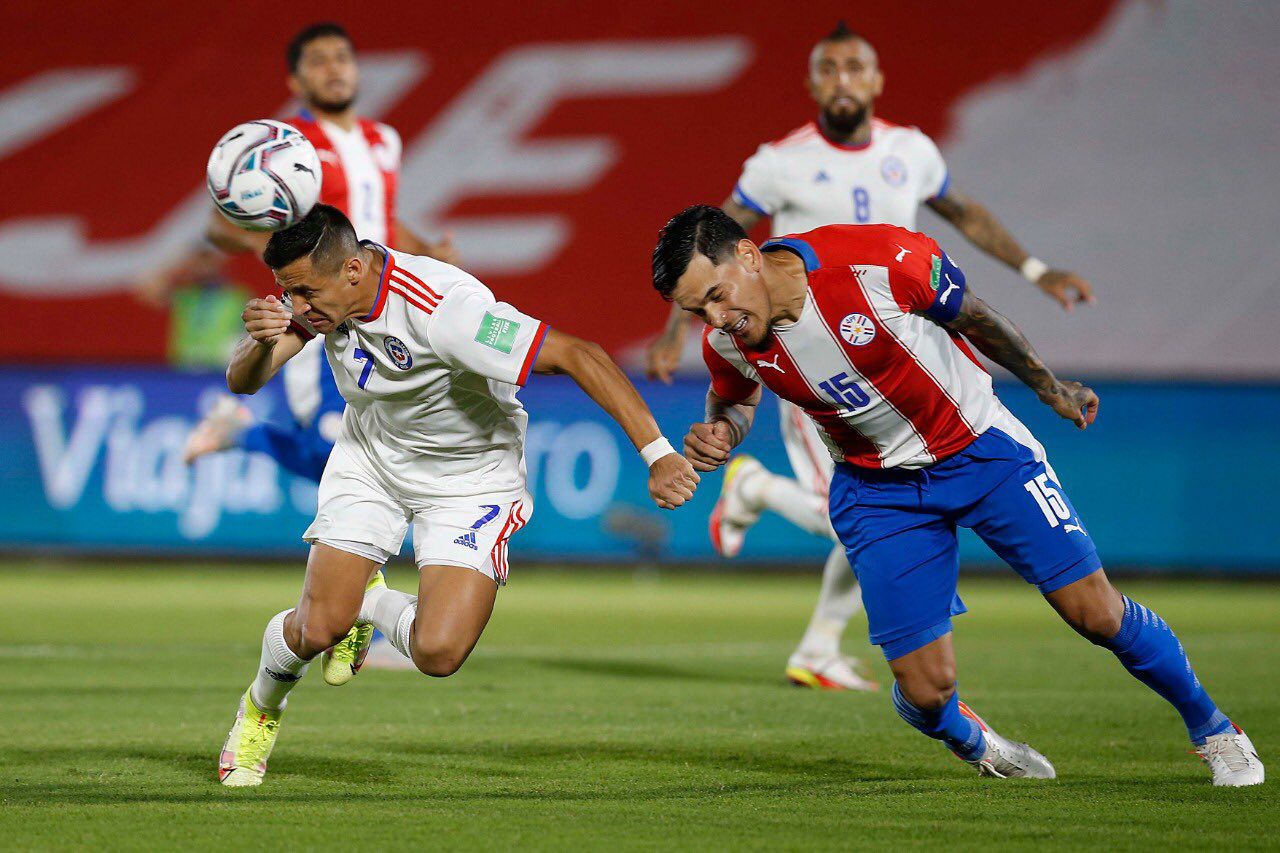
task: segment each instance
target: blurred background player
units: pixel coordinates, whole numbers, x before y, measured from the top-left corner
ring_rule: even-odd
[[[914,230],[919,204],[924,203],[958,229],[975,246],[1018,272],[1069,311],[1076,302],[1093,302],[1090,284],[1072,273],[1052,268],[1028,254],[988,209],[955,187],[936,144],[918,129],[894,124],[874,116],[875,99],[883,92],[884,78],[874,47],[842,22],[812,48],[806,87],[820,110],[818,118],[763,146],[747,161],[737,184],[722,208],[746,229],[769,217],[771,235],[778,236],[838,223],[886,223]],[[811,421],[797,407],[778,399],[782,436],[794,477],[773,474],[752,456],[740,455],[728,466],[711,522],[712,542],[723,557],[739,554],[746,533],[768,508],[808,532],[836,541],[827,513],[827,490],[833,467],[831,453]],[[857,581],[837,541],[826,560],[819,600],[802,640],[787,663],[786,674],[791,683],[818,688],[870,690],[878,686],[856,673],[856,660],[841,655],[840,642],[848,622],[861,608]],[[689,322],[685,312],[673,305],[665,330],[648,351],[648,375],[668,382],[679,363]]]

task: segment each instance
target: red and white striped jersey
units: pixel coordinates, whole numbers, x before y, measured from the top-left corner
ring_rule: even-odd
[[[388,125],[363,118],[357,119],[356,126],[347,132],[333,123],[319,121],[307,110],[288,121],[302,132],[317,150],[321,162],[322,176],[320,201],[342,210],[353,224],[358,237],[387,245],[394,245],[396,198],[402,146],[398,133]]]
[[[995,423],[1025,433],[994,395],[990,378],[961,337],[939,324],[957,317],[965,287],[963,274],[930,237],[892,225],[834,225],[765,242],[763,251],[792,251],[803,260],[808,277],[807,299],[798,322],[774,326],[762,350],[750,350],[731,336],[708,327],[702,348],[716,394],[730,401],[745,400],[761,383],[811,416],[835,460],[870,468],[920,468],[959,452]]]
[[[325,336],[325,350],[338,387],[347,404],[339,445],[358,453],[369,466],[395,484],[397,492],[430,502],[478,495],[521,497],[525,490],[523,447],[528,417],[515,393],[528,377],[548,329],[545,324],[496,299],[484,284],[460,269],[430,258],[387,250],[375,303],[368,316],[348,321]],[[299,323],[296,327],[305,338],[308,330]]]

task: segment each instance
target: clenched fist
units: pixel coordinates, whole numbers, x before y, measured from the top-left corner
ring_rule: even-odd
[[[711,423],[701,423],[693,424],[684,440],[684,455],[692,464],[693,468],[699,471],[713,471],[727,462],[734,447],[732,426],[723,420],[717,420]]]
[[[273,347],[288,328],[291,320],[291,312],[274,296],[251,299],[242,313],[242,320],[246,330],[256,343],[265,347]]]
[[[658,459],[650,468],[649,488],[651,497],[661,509],[674,509],[692,498],[700,478],[688,461],[674,451]]]

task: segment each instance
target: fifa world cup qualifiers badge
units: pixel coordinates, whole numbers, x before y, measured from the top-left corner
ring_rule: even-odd
[[[520,327],[520,323],[506,319],[497,317],[486,312],[475,337],[475,341],[506,354],[510,354]]]

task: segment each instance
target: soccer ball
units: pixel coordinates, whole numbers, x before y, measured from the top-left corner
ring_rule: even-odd
[[[210,155],[206,173],[208,189],[220,213],[238,226],[252,231],[274,231],[289,227],[306,216],[318,200],[321,182],[321,166],[316,150],[299,130],[283,122],[263,119],[238,125],[221,138]]]

